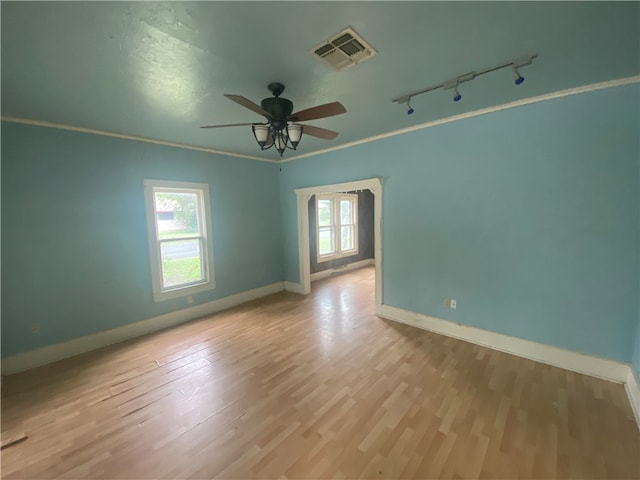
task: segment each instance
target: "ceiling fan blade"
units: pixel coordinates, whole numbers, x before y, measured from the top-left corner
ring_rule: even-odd
[[[306,121],[329,117],[346,113],[345,107],[340,102],[335,102],[313,107],[297,112],[295,112],[289,116],[288,120],[297,122],[302,121]]]
[[[229,94],[224,94],[224,96],[237,103],[259,114],[264,116],[268,119],[271,119],[272,117],[268,112],[250,100],[242,96]]]
[[[199,127],[203,129],[212,128],[230,127],[241,126],[246,126],[255,125],[255,121],[254,123],[245,123],[229,124],[213,125],[209,125],[201,126]]]
[[[305,134],[319,138],[328,140],[332,140],[338,136],[338,132],[318,127],[307,125],[302,125],[303,129],[303,134]]]

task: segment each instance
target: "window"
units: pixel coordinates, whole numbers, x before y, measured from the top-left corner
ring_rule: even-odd
[[[358,254],[357,227],[357,194],[337,194],[316,195],[317,231],[317,240],[318,262],[322,262],[341,257],[354,255]]]
[[[159,301],[184,296],[214,288],[213,257],[208,185],[196,183],[145,180],[144,185],[154,301]]]

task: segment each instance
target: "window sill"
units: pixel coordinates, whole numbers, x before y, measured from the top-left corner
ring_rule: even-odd
[[[202,292],[214,289],[216,284],[212,282],[199,283],[199,284],[182,287],[167,291],[161,292],[154,292],[153,296],[156,303],[172,299],[183,297]]]
[[[355,256],[359,254],[359,250],[353,250],[355,251],[350,251],[343,253],[332,255],[327,256],[317,257],[317,262],[315,263],[322,263],[333,260],[340,259],[342,258]]]

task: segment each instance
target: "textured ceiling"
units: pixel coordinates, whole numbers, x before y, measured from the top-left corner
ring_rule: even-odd
[[[303,154],[465,112],[577,86],[636,75],[640,72],[639,2],[200,2],[160,3],[138,2],[1,2],[2,115],[39,120],[187,144],[268,159],[280,158],[275,150],[260,152],[248,127],[202,130],[200,124],[259,122],[263,118],[223,97],[224,92],[241,95],[257,102],[270,95],[266,85],[277,80],[287,86],[283,96],[293,101],[296,110],[337,100],[346,107],[348,114],[307,123],[341,132],[332,142],[304,136],[296,154]],[[341,72],[335,72],[310,55],[307,51],[349,25],[376,48],[378,56]],[[493,72],[461,86],[462,102],[453,103],[449,92],[439,90],[416,97],[411,103],[416,112],[408,117],[406,109],[390,100],[473,70],[480,70],[535,51],[539,55],[533,64],[521,70],[527,81],[517,88],[508,70]]]

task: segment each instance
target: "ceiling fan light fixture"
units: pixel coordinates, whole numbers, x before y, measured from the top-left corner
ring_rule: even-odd
[[[279,153],[281,157],[287,147],[288,138],[285,130],[275,130],[274,133],[274,146]]]
[[[270,130],[269,129],[268,136],[265,146],[260,149],[265,150],[266,150],[270,148],[274,145],[274,139],[273,132]]]
[[[255,139],[260,147],[264,150],[267,143],[269,139],[270,129],[270,125],[260,124],[253,124],[252,127],[252,131]]]
[[[284,128],[276,128],[272,125],[266,124],[252,124],[252,132],[256,141],[262,150],[266,150],[274,146],[282,157],[284,152],[287,149],[295,150],[300,141],[302,134],[303,126],[298,124],[286,124]]]
[[[286,126],[287,133],[288,139],[294,151],[299,143],[301,139],[302,133],[302,126],[298,124],[291,123]]]

